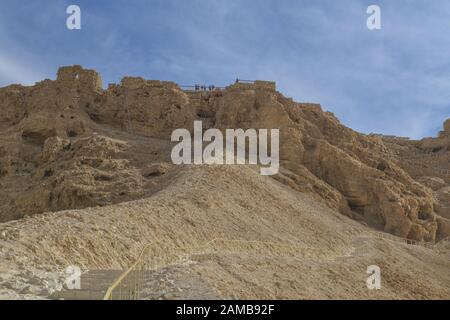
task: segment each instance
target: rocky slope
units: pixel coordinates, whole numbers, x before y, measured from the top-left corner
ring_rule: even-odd
[[[441,230],[447,230],[441,233],[448,234],[448,225],[440,216],[450,220],[450,122],[449,118],[444,124],[444,130],[440,132],[438,138],[425,138],[419,141],[415,141],[407,139],[401,139],[394,137],[381,136],[384,143],[388,148],[393,156],[393,161],[400,166],[412,177],[418,182],[432,190],[433,196],[436,200],[436,205],[434,208],[438,216],[436,220]]]
[[[404,242],[379,239],[377,230],[420,241],[435,242],[450,236],[448,204],[449,176],[449,121],[439,138],[414,141],[389,137],[363,135],[345,127],[331,114],[315,104],[297,103],[279,93],[272,82],[238,83],[221,90],[202,92],[183,91],[177,84],[129,77],[103,90],[100,75],[93,71],[75,66],[60,68],[56,81],[46,80],[29,87],[13,85],[0,89],[0,204],[0,298],[44,298],[61,287],[65,268],[73,264],[85,269],[111,270],[125,268],[137,258],[143,246],[150,245],[152,259],[162,264],[147,285],[148,298],[425,298],[449,299],[450,294],[449,251],[447,246],[408,246]],[[179,128],[192,129],[195,120],[202,120],[204,128],[280,129],[281,168],[278,176],[264,177],[254,166],[175,166],[170,159],[172,130]],[[383,269],[383,291],[368,291],[365,285],[366,268],[374,263]],[[189,263],[172,265],[162,263],[181,255],[189,257]],[[205,254],[196,249],[215,238],[213,252]],[[161,281],[171,286],[161,289]]]
[[[380,239],[370,228],[339,213],[307,194],[293,190],[271,178],[262,176],[253,168],[243,166],[191,166],[181,168],[164,188],[147,198],[103,207],[40,214],[0,224],[0,298],[46,298],[64,283],[64,269],[69,266],[78,266],[83,270],[114,270],[125,268],[134,262],[145,245],[150,245],[149,263],[156,268],[146,285],[147,299],[205,299],[209,298],[272,299],[448,299],[450,295],[450,246],[435,247],[411,246],[399,241]],[[382,269],[382,290],[371,291],[366,288],[367,267],[375,264]],[[206,251],[201,248],[213,239],[217,239]]]
[[[380,137],[363,135],[345,127],[329,112],[323,112],[319,105],[294,102],[276,91],[274,83],[259,81],[252,84],[237,83],[219,91],[195,92],[182,91],[175,83],[125,77],[119,85],[113,84],[103,91],[100,76],[94,71],[75,66],[61,68],[55,81],[45,80],[30,87],[15,85],[0,89],[0,104],[3,110],[0,116],[0,163],[1,167],[0,220],[6,221],[44,212],[108,205],[148,197],[162,188],[178,170],[170,161],[170,134],[177,128],[192,128],[194,120],[202,120],[205,128],[255,128],[280,129],[281,171],[275,178],[292,189],[309,193],[344,214],[378,229],[415,240],[434,241],[450,236],[450,222],[440,202],[446,196],[438,196],[409,170]],[[436,150],[442,143],[422,141],[422,146]],[[139,141],[145,137],[153,137],[153,143],[143,146]]]

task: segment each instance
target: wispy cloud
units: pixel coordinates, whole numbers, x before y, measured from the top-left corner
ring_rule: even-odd
[[[8,84],[13,83],[18,83],[26,85],[31,85],[40,80],[40,74],[31,69],[26,67],[26,64],[21,61],[15,61],[14,59],[6,57],[0,51],[0,83]]]
[[[297,100],[318,102],[338,116],[344,124],[363,132],[379,132],[419,138],[436,134],[444,119],[450,116],[450,63],[448,59],[450,52],[450,2],[443,0],[428,2],[417,0],[406,3],[382,0],[377,1],[382,10],[382,31],[369,31],[366,27],[366,8],[372,1],[343,0],[339,1],[285,0],[214,0],[208,1],[148,0],[95,2],[84,0],[76,1],[82,10],[82,31],[68,31],[65,26],[67,0],[27,4],[10,0],[3,0],[0,16],[0,85],[16,82],[30,83],[53,75],[60,65],[78,64],[97,69],[107,82],[118,82],[123,75],[139,75],[148,78],[173,80],[180,83],[228,84],[236,77],[276,80],[281,91]]]

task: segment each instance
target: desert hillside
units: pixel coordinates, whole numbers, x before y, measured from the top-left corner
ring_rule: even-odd
[[[174,83],[127,77],[103,90],[100,76],[94,71],[75,66],[60,68],[56,80],[45,80],[30,87],[13,85],[0,89],[0,131],[0,297],[47,297],[56,287],[64,268],[73,264],[88,269],[121,269],[131,264],[145,245],[149,245],[155,257],[189,254],[190,264],[166,267],[164,274],[199,290],[167,289],[161,297],[206,298],[428,298],[448,299],[450,295],[450,255],[444,239],[450,236],[449,190],[450,126],[446,123],[439,137],[415,141],[385,136],[360,134],[340,124],[337,118],[316,104],[298,103],[277,92],[273,82],[236,83],[228,87],[207,91],[185,90]],[[205,128],[280,129],[280,173],[274,177],[262,176],[254,166],[179,166],[172,164],[170,134],[177,128],[192,128],[195,120],[201,120]],[[384,275],[383,290],[370,292],[365,285],[367,265],[381,266]],[[201,255],[195,250],[215,238],[214,252]],[[430,245],[408,246],[402,239],[410,239]],[[396,235],[398,240],[379,239],[382,232]],[[149,288],[149,298],[159,298],[153,289]]]
[[[190,264],[171,265],[163,271],[169,279],[174,279],[174,287],[150,291],[154,298],[164,297],[195,298],[332,298],[429,298],[446,299],[450,296],[449,247],[435,247],[411,246],[399,241],[380,239],[370,229],[315,200],[309,195],[295,191],[268,177],[261,177],[255,169],[246,166],[208,167],[182,168],[164,189],[148,198],[110,206],[37,215],[17,221],[1,224],[1,268],[5,293],[18,292],[19,296],[50,293],[66,266],[77,265],[85,269],[118,269],[130,265],[145,244],[150,244],[154,260],[184,254],[189,256]],[[383,289],[376,292],[367,290],[365,283],[367,265],[379,265],[384,274]],[[200,245],[216,238],[213,254],[196,254]],[[183,291],[175,290],[178,282],[183,283],[192,278],[198,279]]]

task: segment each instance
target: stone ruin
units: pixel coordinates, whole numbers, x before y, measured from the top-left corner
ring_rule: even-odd
[[[75,65],[73,66],[68,66],[59,68],[57,74],[57,81],[62,82],[66,82],[68,83],[77,81],[84,87],[88,89],[92,89],[95,91],[103,91],[102,84],[102,79],[99,73],[94,70],[84,69],[79,65]]]
[[[450,119],[447,119],[444,123],[444,130],[439,133],[439,136],[442,137],[450,137]]]
[[[180,90],[180,87],[176,83],[168,81],[150,80],[143,79],[142,77],[124,77],[121,82],[121,84],[124,88],[133,89],[146,88],[144,87],[153,88],[158,88],[175,89]]]
[[[78,82],[85,88],[100,92],[103,91],[103,82],[99,73],[94,70],[84,69],[79,65],[75,65],[73,66],[65,66],[58,69],[56,81],[60,82],[73,83]],[[151,88],[160,88],[181,90],[180,86],[174,82],[169,81],[151,80],[147,80],[141,77],[124,77],[121,81],[120,85],[124,88],[130,89]],[[254,90],[258,89],[272,91],[276,91],[276,83],[272,81],[255,80],[251,82],[238,82],[226,87],[225,89],[230,90],[236,89],[245,90]],[[116,88],[118,84],[109,84],[107,88]]]
[[[228,90],[233,90],[237,89],[246,90],[254,90],[259,89],[271,91],[276,91],[276,83],[271,81],[267,81],[258,80],[251,82],[238,82],[227,87],[225,88]]]

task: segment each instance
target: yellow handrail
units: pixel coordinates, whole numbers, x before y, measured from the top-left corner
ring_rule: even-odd
[[[118,277],[116,281],[109,287],[104,296],[103,300],[113,300],[114,291],[119,288],[120,290],[122,284],[132,272],[138,269],[139,264],[143,262],[146,257],[146,254],[150,247],[150,245],[146,245],[135,262],[125,271]],[[201,245],[197,245],[195,248],[190,254],[206,252],[209,246],[215,242],[221,241],[231,243],[237,242],[242,243],[246,243],[250,244],[253,243],[258,244],[256,243],[274,246],[280,246],[280,244],[272,241],[267,241],[249,240],[235,239],[215,238]],[[140,274],[139,283],[134,283],[135,289],[137,288],[137,292],[132,292],[129,297],[135,296],[140,294],[140,288],[142,285],[141,272]],[[298,248],[304,249],[304,247],[292,244],[289,245],[283,244],[282,247],[293,249]],[[122,298],[122,292],[120,292],[120,298]],[[142,271],[141,269],[136,271]]]
[[[144,248],[141,252],[138,258],[125,272],[121,274],[117,280],[109,287],[103,299],[104,300],[112,300],[113,294],[113,292],[122,282],[138,265],[145,256],[146,251],[149,249],[149,245],[148,245],[144,247]]]
[[[145,280],[146,263],[145,262],[148,258],[146,255],[151,245],[146,245],[135,262],[124,272],[117,279],[108,289],[102,300],[113,300],[114,291],[119,288],[120,290],[120,300],[122,297],[122,284],[133,271],[139,271],[138,278],[134,278],[135,282],[133,284],[135,288],[131,291],[130,298],[138,298],[141,292],[140,290]],[[201,245],[194,246],[189,254],[190,255],[197,253],[207,252],[208,247],[214,243],[219,241],[231,243],[235,242],[252,244],[251,243],[268,245],[278,247],[290,248],[291,250],[306,249],[315,249],[310,247],[301,246],[294,244],[288,244],[288,245],[270,241],[249,240],[235,239],[215,238]],[[406,243],[406,244],[421,245],[431,248],[434,245],[398,237],[397,237],[390,234],[378,232],[369,232],[373,235],[379,238],[385,239],[389,239]],[[449,237],[441,241],[442,243],[445,241],[449,241]],[[142,262],[142,266],[138,265]]]

